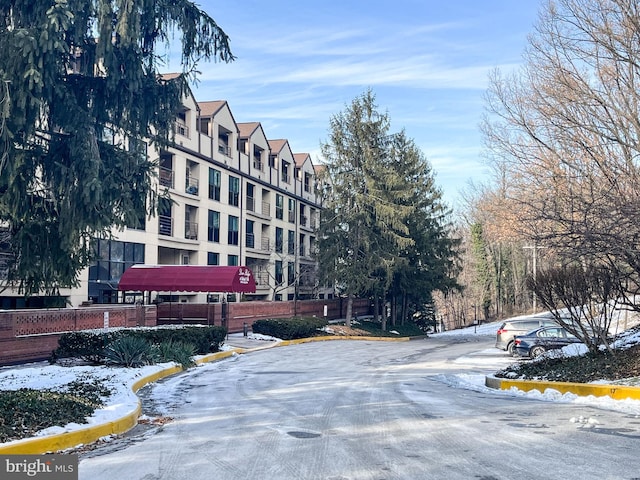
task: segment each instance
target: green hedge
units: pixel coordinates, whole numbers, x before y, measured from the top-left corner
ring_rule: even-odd
[[[183,326],[174,328],[154,328],[124,329],[104,331],[83,331],[66,333],[61,336],[58,343],[58,348],[52,352],[52,361],[61,358],[78,357],[96,364],[105,363],[105,348],[123,337],[132,337],[144,339],[152,345],[158,345],[169,342],[192,345],[196,355],[200,355],[219,351],[219,347],[226,337],[226,328],[218,326]]]
[[[304,338],[316,336],[320,333],[318,330],[327,325],[327,321],[321,318],[311,317],[307,317],[301,318],[297,317],[288,319],[264,319],[255,321],[252,326],[252,332],[275,337],[284,340],[288,340]]]

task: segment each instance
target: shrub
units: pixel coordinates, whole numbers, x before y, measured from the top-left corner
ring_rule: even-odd
[[[195,365],[195,361],[193,360],[193,356],[196,355],[196,348],[191,344],[185,342],[169,340],[154,346],[154,358],[159,362],[175,362],[180,364],[185,369],[186,369]]]
[[[287,340],[311,337],[318,335],[318,330],[327,325],[327,321],[321,318],[311,317],[307,317],[301,318],[298,317],[289,319],[264,319],[255,321],[252,326],[252,332],[272,336],[280,339]]]
[[[134,336],[124,336],[108,344],[104,351],[104,356],[108,364],[127,367],[139,367],[144,365],[153,363],[152,344],[143,338]]]
[[[176,328],[157,328],[123,329],[103,332],[91,331],[72,332],[61,335],[57,348],[52,354],[51,361],[55,362],[57,358],[65,358],[72,357],[81,358],[95,364],[105,363],[107,360],[104,355],[106,346],[123,337],[135,337],[144,340],[152,345],[158,345],[166,341],[182,342],[193,346],[196,354],[205,354],[219,351],[219,347],[226,337],[226,328],[218,326],[190,326],[184,327],[180,326]]]
[[[54,426],[65,425],[72,422],[81,423],[86,423],[86,417],[90,416],[96,408],[103,406],[100,401],[89,401],[85,398],[68,393],[45,390],[40,391],[24,388],[14,391],[0,391],[0,443],[33,436],[37,431]]]
[[[62,334],[58,342],[58,347],[52,354],[52,361],[61,358],[77,357],[95,364],[99,364],[104,362],[103,352],[106,346],[121,336],[123,331],[117,330],[103,332],[71,332]]]

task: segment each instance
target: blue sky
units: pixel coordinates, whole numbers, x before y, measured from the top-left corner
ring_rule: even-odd
[[[289,0],[228,2],[204,0],[197,3],[210,14],[230,37],[232,50],[237,60],[231,64],[217,63],[200,64],[200,83],[193,88],[197,100],[227,100],[237,122],[260,121],[269,139],[287,138],[294,152],[309,152],[316,163],[321,163],[320,143],[328,138],[329,120],[370,87],[375,94],[379,109],[389,114],[394,132],[404,129],[423,151],[432,165],[446,202],[453,207],[458,205],[460,191],[472,181],[487,181],[488,172],[482,156],[483,146],[478,126],[482,117],[488,74],[495,67],[507,72],[520,64],[528,35],[536,19],[542,0],[407,0],[358,2],[346,0],[309,1],[293,2]]]

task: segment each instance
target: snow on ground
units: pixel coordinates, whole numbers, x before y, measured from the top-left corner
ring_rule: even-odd
[[[96,379],[101,381],[113,392],[106,401],[107,405],[97,410],[87,419],[89,424],[70,424],[63,427],[52,427],[38,433],[42,436],[71,431],[116,420],[135,410],[139,400],[130,388],[137,380],[172,366],[173,364],[161,364],[137,368],[127,368],[79,366],[65,367],[41,363],[0,368],[0,390],[14,390],[22,388],[43,389],[57,389],[77,379],[89,380]],[[514,388],[510,390],[496,390],[485,387],[485,374],[438,375],[438,380],[451,386],[496,395],[504,395],[533,398],[553,402],[569,402],[624,412],[640,417],[640,401],[632,400],[613,400],[608,397],[581,397],[571,394],[561,394],[554,390],[549,389],[543,393],[536,391],[524,392]],[[491,348],[456,359],[455,363],[468,363],[478,367],[497,370],[513,363],[513,359],[507,356],[499,349]],[[440,336],[494,336],[501,322],[494,322],[433,334],[434,339]],[[169,401],[175,396],[175,392],[165,389],[159,389],[157,399],[161,404],[163,395]],[[621,341],[630,344],[640,342],[640,334],[629,335]],[[248,339],[255,340],[273,341],[278,339],[256,334],[249,334]],[[223,345],[223,351],[232,349]],[[195,368],[207,368],[206,364]],[[565,354],[571,354],[568,350]]]

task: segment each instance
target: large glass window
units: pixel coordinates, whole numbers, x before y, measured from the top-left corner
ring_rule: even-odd
[[[229,215],[228,220],[228,245],[238,245],[239,237],[239,217]]]
[[[287,250],[288,254],[292,254],[291,255],[295,254],[295,231],[289,230],[288,233]]]
[[[238,266],[239,262],[239,258],[238,255],[228,255],[228,266]]]
[[[276,227],[276,228],[275,249],[277,253],[282,253],[283,251],[283,229],[278,227]]]
[[[219,265],[219,254],[214,252],[208,252],[207,255],[207,265]]]
[[[209,193],[208,191],[209,198],[220,202],[221,182],[221,171],[211,168],[209,168]]]
[[[276,218],[282,220],[283,218],[283,196],[279,194],[276,194]]]
[[[246,241],[245,243],[247,248],[254,248],[255,246],[254,225],[254,221],[248,220],[246,220]]]
[[[283,282],[283,262],[280,260],[276,260],[275,265],[275,280],[277,285],[281,285]]]
[[[135,264],[143,264],[145,256],[145,244],[102,239],[94,242],[95,262],[89,267],[89,298],[96,303],[108,303],[117,302],[118,296],[118,283],[125,270]]]
[[[220,242],[220,213],[216,211],[208,210],[208,241],[213,242]]]
[[[231,176],[229,178],[229,205],[238,206],[239,204],[239,197],[240,189],[239,184],[240,186],[239,178]]]

